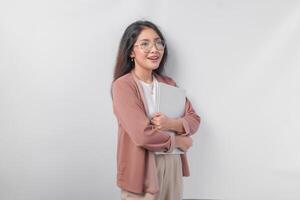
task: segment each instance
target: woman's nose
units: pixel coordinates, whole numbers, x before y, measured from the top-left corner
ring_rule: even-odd
[[[151,51],[149,52],[158,52],[158,50],[155,44],[152,44]]]

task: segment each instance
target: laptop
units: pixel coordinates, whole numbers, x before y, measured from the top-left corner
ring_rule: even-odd
[[[176,118],[184,116],[186,97],[186,93],[184,89],[167,84],[160,82],[158,82],[156,94],[156,107],[157,105],[156,110],[163,113],[167,116],[171,118]],[[168,153],[162,152],[155,152],[155,154],[183,154],[184,152],[177,148],[175,148],[172,152]],[[175,133],[171,131],[165,131],[165,133],[174,135]]]

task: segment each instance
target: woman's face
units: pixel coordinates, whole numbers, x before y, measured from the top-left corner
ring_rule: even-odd
[[[144,28],[141,32],[138,37],[136,42],[133,47],[133,49],[131,54],[131,58],[134,58],[135,66],[135,67],[139,67],[143,68],[147,70],[154,70],[158,68],[164,53],[164,43],[158,35],[153,29],[149,28]]]

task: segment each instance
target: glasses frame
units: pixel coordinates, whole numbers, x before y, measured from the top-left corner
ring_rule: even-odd
[[[164,51],[164,50],[166,46],[166,42],[164,40],[158,39],[153,41],[145,40],[141,40],[138,42],[136,42],[140,44],[135,44],[134,47],[136,46],[140,46],[139,47],[143,52],[148,53],[150,52],[154,45],[156,49],[156,50],[160,51]],[[142,48],[141,43],[142,42],[144,41],[146,41],[152,44],[151,45],[149,48],[149,50],[146,50]],[[157,41],[159,41],[163,42],[164,46],[163,44],[163,49],[158,49],[157,46]]]

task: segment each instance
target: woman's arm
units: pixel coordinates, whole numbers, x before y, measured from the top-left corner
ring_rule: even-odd
[[[146,115],[142,102],[139,98],[134,85],[127,80],[121,79],[123,80],[116,80],[113,84],[112,90],[113,98],[113,105],[114,113],[118,120],[119,124],[126,132],[134,143],[138,146],[142,147],[151,151],[163,151],[167,152],[172,151],[175,145],[175,136],[171,136],[162,132],[153,126],[150,121]]]
[[[170,118],[170,126],[169,130],[174,131],[178,133],[184,133],[185,130],[183,124],[182,120],[179,118]]]
[[[191,103],[188,98],[186,98],[185,111],[183,117],[177,119],[172,123],[174,123],[173,127],[178,135],[186,136],[193,135],[198,130],[201,120],[200,116],[196,113]]]
[[[181,149],[182,151],[186,151],[192,146],[193,142],[192,138],[190,137],[176,135],[175,138],[175,147]]]

